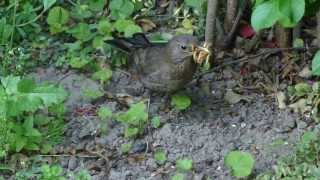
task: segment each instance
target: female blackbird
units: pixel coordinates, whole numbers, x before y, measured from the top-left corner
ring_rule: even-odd
[[[194,73],[195,73],[197,65],[193,59],[193,48],[198,45],[198,41],[196,37],[189,35],[179,35],[174,37],[167,43],[150,43],[143,33],[137,33],[131,38],[115,38],[112,40],[108,40],[107,43],[115,46],[128,53],[131,60],[141,82],[147,88],[155,91],[172,92],[184,87],[187,83],[191,81]]]

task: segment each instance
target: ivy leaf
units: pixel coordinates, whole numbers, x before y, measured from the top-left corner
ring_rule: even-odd
[[[129,128],[131,127],[125,129],[125,131],[124,136],[125,134],[125,138],[133,138],[137,136],[139,132],[139,129],[137,128]]]
[[[300,20],[303,16],[305,12],[305,0],[284,0],[286,1],[280,0],[279,3],[279,10],[282,16],[281,17],[279,20],[280,24],[285,27],[292,27],[296,25]]]
[[[79,40],[84,42],[89,40],[94,36],[92,36],[93,34],[91,33],[89,25],[85,23],[80,23],[74,27],[70,30],[67,32],[69,33],[74,37]]]
[[[68,11],[61,7],[57,6],[58,7],[55,7],[50,10],[47,18],[47,22],[50,26],[50,31],[53,35],[54,34],[64,31],[66,28],[63,26],[68,22],[69,18],[69,14]]]
[[[190,106],[191,104],[191,99],[187,96],[183,94],[178,93],[178,94],[173,95],[172,97],[171,104],[175,106],[178,110],[184,110]]]
[[[312,73],[313,75],[317,75],[320,76],[320,50],[318,50],[314,57],[312,61]]]
[[[228,153],[224,160],[227,167],[231,169],[233,175],[236,177],[240,178],[245,177],[250,175],[254,166],[254,159],[250,153],[238,151],[232,151]]]
[[[176,166],[179,171],[183,172],[190,171],[192,168],[193,161],[191,159],[183,158],[184,159],[180,159],[176,161]]]
[[[259,30],[273,26],[279,18],[280,16],[278,9],[278,5],[277,1],[271,0],[273,1],[267,1],[258,5],[257,6],[254,10],[251,17],[251,23],[255,31],[260,31]]]
[[[56,3],[56,0],[43,0],[43,4],[45,12],[47,10],[51,7]]]
[[[293,87],[295,87],[295,94],[293,94],[299,97],[307,95],[312,92],[312,88],[309,84],[305,83],[300,83],[298,84],[297,84]]]

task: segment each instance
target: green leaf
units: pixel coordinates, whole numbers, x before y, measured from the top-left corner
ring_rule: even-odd
[[[117,20],[114,25],[116,30],[119,32],[120,32],[124,33],[125,37],[130,37],[135,33],[142,32],[142,30],[139,26],[135,25],[135,24],[132,20],[128,20],[120,19],[121,20]]]
[[[61,7],[57,6],[57,7],[52,8],[49,12],[47,19],[47,22],[50,26],[50,32],[53,34],[61,32],[65,30],[66,28],[63,26],[68,22],[69,18],[69,14],[68,11]]]
[[[104,44],[104,40],[102,36],[98,36],[94,37],[94,38],[92,42],[92,47],[96,49],[102,49]]]
[[[161,165],[165,164],[165,163],[167,160],[166,154],[163,150],[159,150],[155,152],[157,153],[154,154],[154,158],[159,165]]]
[[[8,24],[7,23],[6,18],[4,17],[0,19],[0,44],[7,44],[9,39],[10,38],[13,31],[14,31],[14,27],[12,25]]]
[[[312,74],[315,75],[320,76],[320,50],[318,50],[314,57],[312,61]]]
[[[17,86],[19,92],[25,93],[32,92],[36,87],[36,85],[34,81],[30,79],[23,79],[19,81],[18,86],[18,88]]]
[[[69,33],[74,37],[79,40],[84,42],[89,40],[92,39],[93,35],[92,37],[93,34],[91,33],[89,25],[85,23],[80,23],[78,24],[70,30],[67,32]]]
[[[102,35],[109,35],[107,36],[111,35],[112,29],[112,24],[107,20],[100,20],[98,24],[98,32]]]
[[[45,10],[47,10],[51,7],[56,3],[56,0],[43,0],[44,11]]]
[[[254,10],[251,17],[251,23],[255,31],[260,31],[259,30],[273,26],[280,17],[280,14],[278,10],[278,5],[277,1],[273,0],[269,1],[267,1],[258,5]]]
[[[188,6],[196,9],[199,10],[201,9],[201,7],[205,1],[203,0],[185,0],[186,5]]]
[[[131,1],[125,0],[111,0],[109,6],[111,13],[111,17],[114,19],[124,19],[130,16],[134,11],[134,5]]]
[[[89,3],[89,8],[94,11],[97,11],[98,12],[103,10],[105,5],[107,1],[105,0],[90,0]]]
[[[101,84],[103,84],[107,81],[112,77],[112,71],[109,69],[102,69],[98,71],[93,74],[92,77],[95,80],[99,80]]]
[[[139,129],[137,128],[131,128],[129,127],[125,129],[125,134],[124,132],[125,138],[134,138],[138,135],[139,131]]]
[[[244,177],[246,177],[250,175],[254,166],[254,159],[250,153],[238,151],[232,151],[228,153],[224,161],[227,167],[231,169],[232,173],[232,175],[239,178]]]
[[[301,97],[299,96],[303,96],[307,95],[312,92],[312,86],[306,83],[298,83],[300,84],[296,84],[295,87],[295,95]]]
[[[117,116],[117,120],[124,123],[135,126],[139,126],[144,123],[146,123],[148,115],[146,112],[146,107],[144,103],[142,102],[141,102],[131,105],[130,109],[125,113],[121,113]]]
[[[191,104],[191,99],[187,96],[179,93],[172,96],[171,104],[175,106],[175,108],[177,108],[179,110],[184,110],[190,106]]]
[[[305,0],[280,0],[278,1],[279,5],[279,10],[281,14],[281,18],[279,20],[280,24],[285,27],[292,27],[296,25],[300,20],[303,16],[305,12]]]
[[[177,173],[170,179],[173,180],[184,180],[184,175],[181,173]]]
[[[132,147],[132,143],[124,143],[126,144],[122,144],[121,147],[121,152],[125,154],[126,153],[128,153],[131,149]]]
[[[153,128],[159,128],[161,124],[159,116],[156,116],[151,119],[151,124]]]
[[[187,158],[182,158],[184,159],[180,159],[176,161],[176,168],[181,172],[183,172],[190,171],[192,168],[193,161],[192,160]]]
[[[98,114],[99,118],[103,119],[110,118],[112,115],[112,111],[106,106],[101,106],[98,111]]]
[[[22,136],[19,136],[15,138],[15,142],[14,143],[15,147],[15,151],[18,152],[20,152],[24,147],[27,143],[27,138]]]
[[[36,145],[38,144],[28,142],[24,147],[24,149],[29,150],[35,151],[40,150],[39,145]]]
[[[78,69],[82,68],[87,65],[90,61],[90,60],[85,57],[73,57],[71,58],[69,63],[72,68],[74,68]]]

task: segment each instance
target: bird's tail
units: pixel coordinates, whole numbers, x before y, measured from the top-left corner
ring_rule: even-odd
[[[133,49],[140,48],[145,48],[151,46],[151,44],[144,34],[142,33],[136,33],[131,38],[117,37],[113,37],[115,38],[111,40],[107,40],[106,43],[110,44],[128,53],[130,53]]]

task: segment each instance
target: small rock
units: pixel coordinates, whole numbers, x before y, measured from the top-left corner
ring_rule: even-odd
[[[300,71],[298,75],[303,78],[307,78],[307,79],[311,77],[312,75],[312,73],[309,67],[307,66],[305,67]]]
[[[146,164],[147,168],[151,171],[155,171],[156,170],[158,166],[155,160],[151,158],[149,158],[146,162]]]
[[[147,146],[145,142],[140,141],[136,141],[133,145],[131,150],[130,153],[141,153],[145,151]]]
[[[77,165],[78,165],[77,160],[75,157],[71,157],[69,160],[68,164],[68,168],[69,170],[73,170],[76,169]]]

